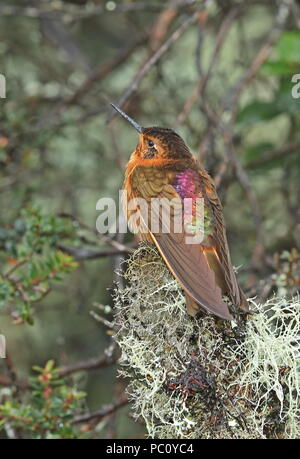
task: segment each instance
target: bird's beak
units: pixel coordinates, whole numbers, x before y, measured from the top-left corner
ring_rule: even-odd
[[[131,118],[124,112],[118,107],[112,103],[111,102],[111,106],[118,112],[128,121],[133,125],[138,132],[142,134],[143,132],[143,127],[140,125],[135,121]]]

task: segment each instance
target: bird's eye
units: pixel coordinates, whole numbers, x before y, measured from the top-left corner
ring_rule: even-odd
[[[152,140],[148,140],[148,145],[150,148],[154,147],[154,142]]]

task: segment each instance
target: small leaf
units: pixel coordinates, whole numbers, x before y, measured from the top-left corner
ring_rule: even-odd
[[[46,365],[45,367],[45,371],[48,372],[52,371],[52,368],[53,370],[55,364],[54,360],[49,360]]]
[[[263,102],[255,101],[245,106],[239,113],[237,117],[237,123],[254,123],[269,120],[280,114],[280,111],[273,102]]]
[[[250,162],[262,156],[264,153],[269,151],[273,149],[274,147],[271,143],[263,142],[265,143],[260,143],[253,146],[246,150],[244,154],[244,157],[247,162]]]

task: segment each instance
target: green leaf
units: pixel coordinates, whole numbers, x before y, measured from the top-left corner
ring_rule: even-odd
[[[276,48],[278,55],[281,60],[288,61],[300,61],[300,33],[299,29],[294,31],[287,31],[282,34],[279,40]]]
[[[291,75],[291,73],[296,73],[297,71],[297,65],[296,67],[294,63],[288,63],[285,61],[268,61],[263,64],[262,69],[267,74],[276,76],[277,74],[278,76],[285,75]]]
[[[262,69],[265,73],[276,76],[290,76],[295,73],[299,73],[300,69],[300,31],[296,30],[297,31],[288,31],[283,33],[280,38],[275,49],[274,53],[276,57],[269,60],[263,64]]]
[[[45,368],[45,372],[49,372],[53,370],[55,364],[54,360],[49,360],[46,364]]]
[[[270,143],[264,142],[255,145],[245,151],[244,155],[244,159],[248,162],[250,162],[258,158],[264,154],[266,152],[270,151],[271,149],[275,147]]]
[[[280,111],[273,102],[263,102],[255,101],[245,106],[238,114],[237,119],[237,123],[242,123],[253,124],[258,122],[270,120],[276,116],[280,115]]]

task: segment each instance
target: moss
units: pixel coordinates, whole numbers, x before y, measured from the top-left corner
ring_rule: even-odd
[[[248,320],[237,323],[224,321],[204,313],[195,319],[187,315],[182,291],[163,263],[155,248],[144,244],[133,255],[129,261],[124,276],[126,280],[126,287],[115,290],[116,328],[115,338],[121,349],[120,374],[131,379],[128,388],[135,419],[144,419],[150,438],[296,438],[299,434],[299,354],[300,304],[299,297],[289,301],[284,298],[274,298],[262,306],[252,301],[253,314]]]

